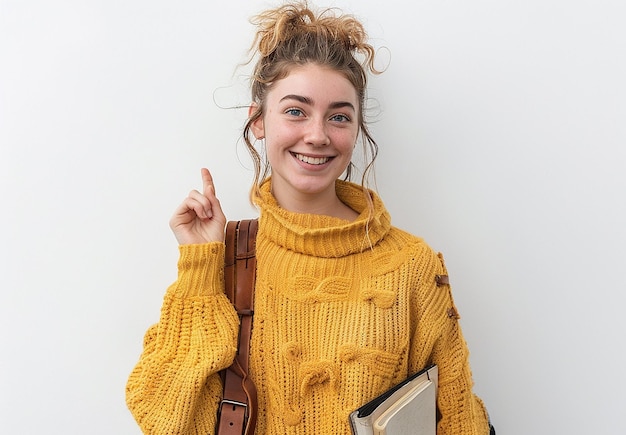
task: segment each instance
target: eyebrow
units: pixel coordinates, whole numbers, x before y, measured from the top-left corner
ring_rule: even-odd
[[[290,94],[281,98],[280,102],[287,100],[293,100],[309,105],[313,105],[313,100],[310,98],[305,96]],[[356,109],[352,103],[345,101],[340,101],[334,102],[328,108],[335,109],[346,107],[352,108],[351,109],[356,112]]]

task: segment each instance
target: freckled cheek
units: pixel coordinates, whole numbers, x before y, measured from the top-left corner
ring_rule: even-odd
[[[346,154],[352,154],[356,140],[356,135],[348,134],[344,134],[336,137],[334,141],[335,147],[343,153]]]
[[[287,135],[281,134],[277,134],[270,137],[266,137],[265,147],[267,158],[271,166],[272,165],[277,164],[281,161],[285,161],[289,156],[290,158],[289,152],[295,143],[292,138]]]
[[[281,147],[293,145],[293,142],[297,141],[297,140],[300,135],[297,129],[287,125],[277,129],[273,129],[271,136],[266,137],[266,141],[271,139],[272,143],[276,144]]]

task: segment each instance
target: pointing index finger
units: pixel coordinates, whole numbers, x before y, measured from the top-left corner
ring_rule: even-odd
[[[206,196],[209,192],[208,193],[209,188],[213,188],[213,192],[215,192],[215,188],[214,188],[212,176],[207,168],[203,168],[201,169],[201,173],[203,184],[203,192]]]

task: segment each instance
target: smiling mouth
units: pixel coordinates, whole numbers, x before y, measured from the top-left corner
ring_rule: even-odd
[[[292,155],[302,162],[313,165],[322,165],[326,163],[332,159],[332,157],[311,157],[296,153],[292,153]]]

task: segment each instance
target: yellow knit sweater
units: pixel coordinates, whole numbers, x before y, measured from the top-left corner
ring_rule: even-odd
[[[458,316],[448,286],[437,286],[435,275],[447,274],[441,256],[433,252],[422,240],[391,226],[389,215],[378,197],[373,193],[374,213],[371,223],[360,186],[338,181],[336,189],[340,199],[361,214],[353,223],[325,216],[292,213],[280,208],[270,192],[269,182],[263,185],[258,203],[261,213],[257,245],[257,282],[255,290],[255,313],[251,349],[251,375],[258,389],[259,407],[257,434],[309,434],[322,435],[350,434],[348,413],[428,364],[435,363],[439,366],[438,406],[441,417],[438,426],[438,435],[486,435],[490,432],[483,403],[473,394],[467,347],[458,324]],[[238,318],[223,292],[223,244],[219,243],[180,246],[179,277],[165,295],[159,322],[148,330],[144,342],[144,350],[127,383],[127,404],[145,434],[213,434],[222,386],[217,372],[231,364],[237,348]]]

